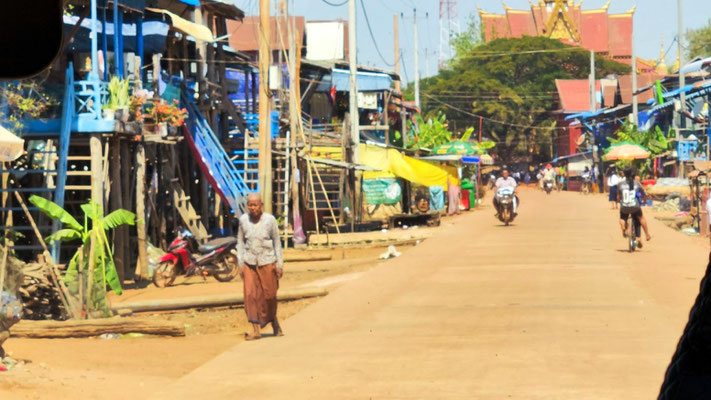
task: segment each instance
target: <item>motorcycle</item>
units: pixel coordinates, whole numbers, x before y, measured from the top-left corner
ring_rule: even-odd
[[[552,179],[551,179],[544,181],[544,188],[547,194],[550,194],[554,187],[554,183]]]
[[[497,205],[498,215],[499,220],[507,226],[513,221],[515,217],[514,210],[514,205],[515,193],[513,189],[509,188],[503,188],[498,190],[495,196],[496,201]]]
[[[170,245],[166,254],[159,260],[159,264],[155,269],[153,275],[153,284],[158,287],[166,287],[173,284],[178,275],[183,274],[187,277],[197,275],[205,277],[212,276],[220,282],[230,282],[238,273],[238,258],[236,252],[237,238],[229,237],[215,239],[198,246],[197,241],[189,230],[183,228]]]

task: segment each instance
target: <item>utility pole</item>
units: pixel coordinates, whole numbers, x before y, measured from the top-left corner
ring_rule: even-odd
[[[413,10],[414,19],[413,17],[414,29],[414,69],[415,101],[416,106],[420,109],[420,93],[419,70],[418,43],[418,35],[417,20],[416,9]]]
[[[638,97],[636,93],[638,89],[637,74],[637,66],[636,47],[634,41],[634,26],[633,28],[631,45],[632,47],[632,81],[633,103],[633,123],[638,126],[639,122],[638,117]]]
[[[394,55],[394,62],[395,72],[400,78],[400,58],[399,35],[399,23],[397,14],[394,14],[393,17]],[[395,82],[395,90],[400,91],[401,89],[401,84],[400,80]]]
[[[260,76],[259,85],[259,148],[258,166],[260,188],[264,205],[265,212],[272,213],[272,183],[270,177],[271,173],[271,131],[270,133],[271,120],[269,88],[269,67],[271,63],[271,52],[269,47],[271,34],[270,29],[270,19],[269,0],[260,0],[259,53],[259,72]]]
[[[590,111],[595,113],[596,109],[596,82],[595,59],[595,52],[591,50],[590,53],[590,74],[589,78],[590,84]],[[601,149],[599,148],[599,144],[597,143],[595,131],[592,132],[593,146],[593,161],[598,167],[598,173],[595,177],[598,187],[601,180],[599,176],[602,169],[602,164],[600,158]],[[593,125],[593,130],[597,129]],[[597,157],[597,162],[594,161]]]
[[[685,64],[684,43],[683,7],[683,0],[677,0],[678,14],[678,48],[679,70],[678,72],[679,76],[679,88],[680,90],[685,86],[685,76],[682,71]],[[686,126],[686,119],[684,113],[686,106],[686,94],[681,90],[680,96],[680,103],[681,107],[678,119],[679,122],[677,126],[677,140],[681,140],[682,136],[681,132]],[[679,170],[678,174],[680,178],[684,178],[684,161],[679,161]]]
[[[356,40],[356,7],[355,0],[349,0],[349,52],[350,82],[349,103],[351,136],[353,144],[352,149],[352,161],[355,165],[359,163],[358,149],[360,140],[359,135],[359,119],[357,99],[357,62],[356,55],[357,51]]]
[[[595,53],[591,49],[590,54],[590,70],[589,81],[590,89],[589,87],[590,101],[590,111],[592,112],[596,111],[596,88],[595,65]]]
[[[683,68],[686,64],[684,50],[685,43],[683,19],[683,0],[677,0],[678,10],[678,47],[679,69],[679,89],[683,88],[685,86],[685,75],[683,72]],[[686,103],[686,96],[683,90],[680,94],[681,108],[682,113],[685,111]],[[682,114],[680,118],[680,123],[679,127],[683,129],[686,125],[685,122],[685,118]]]

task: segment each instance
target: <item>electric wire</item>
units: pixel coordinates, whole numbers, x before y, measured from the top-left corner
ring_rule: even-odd
[[[349,0],[344,0],[343,2],[339,3],[334,3],[330,2],[327,0],[321,0],[326,4],[335,7],[339,7],[344,5],[348,3]]]
[[[379,48],[371,27],[366,9],[365,5],[363,0],[359,0],[361,4],[363,13],[365,17],[366,22],[369,33],[376,51],[384,64],[390,67],[394,67],[394,64],[387,61],[381,52]]]

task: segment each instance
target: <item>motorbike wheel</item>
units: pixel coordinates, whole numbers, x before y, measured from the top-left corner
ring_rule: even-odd
[[[503,221],[505,225],[505,226],[509,226],[511,218],[510,213],[508,210],[505,210],[502,215]]]
[[[156,287],[163,288],[169,286],[173,284],[177,276],[177,270],[175,264],[166,261],[159,264],[154,271],[152,281]]]
[[[234,254],[230,253],[219,261],[217,265],[218,269],[214,275],[215,279],[221,282],[228,282],[233,280],[237,275],[239,270],[238,265],[238,259]]]

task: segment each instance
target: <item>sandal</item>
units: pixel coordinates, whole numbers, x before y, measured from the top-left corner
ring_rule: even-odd
[[[261,335],[257,335],[249,334],[245,333],[245,340],[248,341],[252,341],[257,340],[261,338]]]

